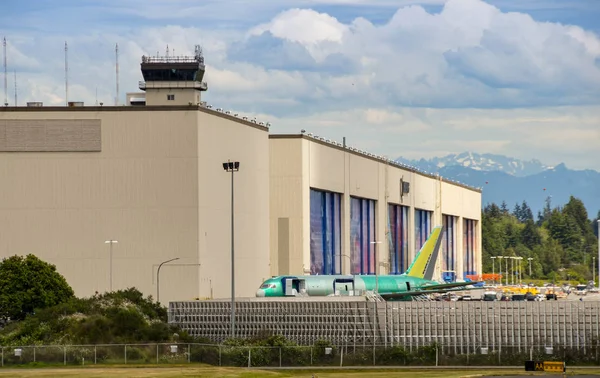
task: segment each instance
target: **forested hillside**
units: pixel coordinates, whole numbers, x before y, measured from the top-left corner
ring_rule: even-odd
[[[535,216],[526,202],[516,204],[511,211],[505,202],[499,206],[493,203],[485,207],[482,216],[483,271],[487,273],[492,272],[493,266],[492,256],[521,256],[523,278],[547,279],[554,281],[569,280],[583,283],[592,280],[594,261],[597,267],[598,248],[597,227],[596,219],[600,218],[600,211],[595,219],[591,221],[582,200],[571,197],[568,203],[561,207],[553,208],[549,197],[546,201],[546,207]],[[500,259],[495,259],[495,268],[498,273]],[[529,273],[529,258],[533,258],[531,262],[531,277]],[[503,264],[502,272],[506,271]]]

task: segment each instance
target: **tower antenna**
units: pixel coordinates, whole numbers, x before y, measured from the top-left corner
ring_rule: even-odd
[[[8,93],[7,66],[7,44],[6,37],[4,37],[3,40],[3,57],[4,77],[4,92],[5,96],[4,103],[5,106],[8,106]]]
[[[117,42],[115,48],[116,68],[116,89],[115,106],[119,106],[119,53],[118,44]]]
[[[65,48],[64,46],[65,54],[65,105],[68,106],[68,48],[66,40],[65,42]]]
[[[18,105],[17,96],[18,92],[17,91],[17,74],[15,69],[14,72],[14,99],[15,101],[14,106],[16,107]]]
[[[97,92],[97,88],[96,86],[95,93],[95,105],[98,106],[98,99]]]

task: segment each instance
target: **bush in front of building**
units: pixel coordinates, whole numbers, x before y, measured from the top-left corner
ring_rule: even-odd
[[[134,288],[129,289],[97,295],[89,298],[72,298],[64,302],[51,307],[40,310],[21,321],[9,323],[5,328],[0,331],[0,344],[4,346],[13,345],[77,345],[156,342],[170,342],[176,332],[181,342],[192,341],[189,337],[177,327],[168,325],[167,320],[167,309],[154,302],[151,297],[144,297],[140,291]]]
[[[9,321],[21,320],[32,314],[37,310],[51,307],[74,298],[74,292],[62,275],[58,273],[55,266],[45,262],[30,254],[25,257],[21,256],[13,256],[3,259],[0,263],[0,319],[5,323]]]

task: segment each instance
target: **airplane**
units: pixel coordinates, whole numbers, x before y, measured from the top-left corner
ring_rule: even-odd
[[[256,292],[256,297],[286,297],[302,295],[310,296],[332,296],[338,293],[345,293],[349,295],[356,292],[376,291],[382,298],[388,301],[403,300],[411,300],[415,296],[461,290],[470,290],[477,282],[473,281],[442,283],[432,280],[442,238],[442,226],[436,226],[405,273],[398,275],[319,275],[297,276],[279,276],[273,277],[263,282]]]

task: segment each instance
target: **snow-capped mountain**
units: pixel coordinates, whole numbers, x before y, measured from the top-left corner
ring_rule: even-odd
[[[464,152],[459,154],[452,154],[442,157],[436,157],[429,159],[411,160],[400,157],[396,161],[406,164],[414,166],[429,172],[438,172],[441,168],[458,165],[481,171],[498,171],[519,177],[523,177],[539,173],[552,167],[546,166],[536,159],[525,161],[501,155],[487,154],[480,154],[468,152]]]
[[[600,209],[600,172],[592,170],[571,170],[561,163],[554,167],[549,167],[536,160],[524,161],[500,155],[467,153],[454,154],[439,158],[412,160],[400,158],[397,161],[430,173],[438,173],[443,177],[461,182],[471,186],[482,188],[482,202],[484,206],[490,203],[500,204],[504,201],[512,208],[514,204],[526,201],[535,213],[543,207],[546,200],[549,196],[554,205],[563,205],[568,202],[570,195],[574,196],[582,200],[588,211],[589,217],[595,217]]]

